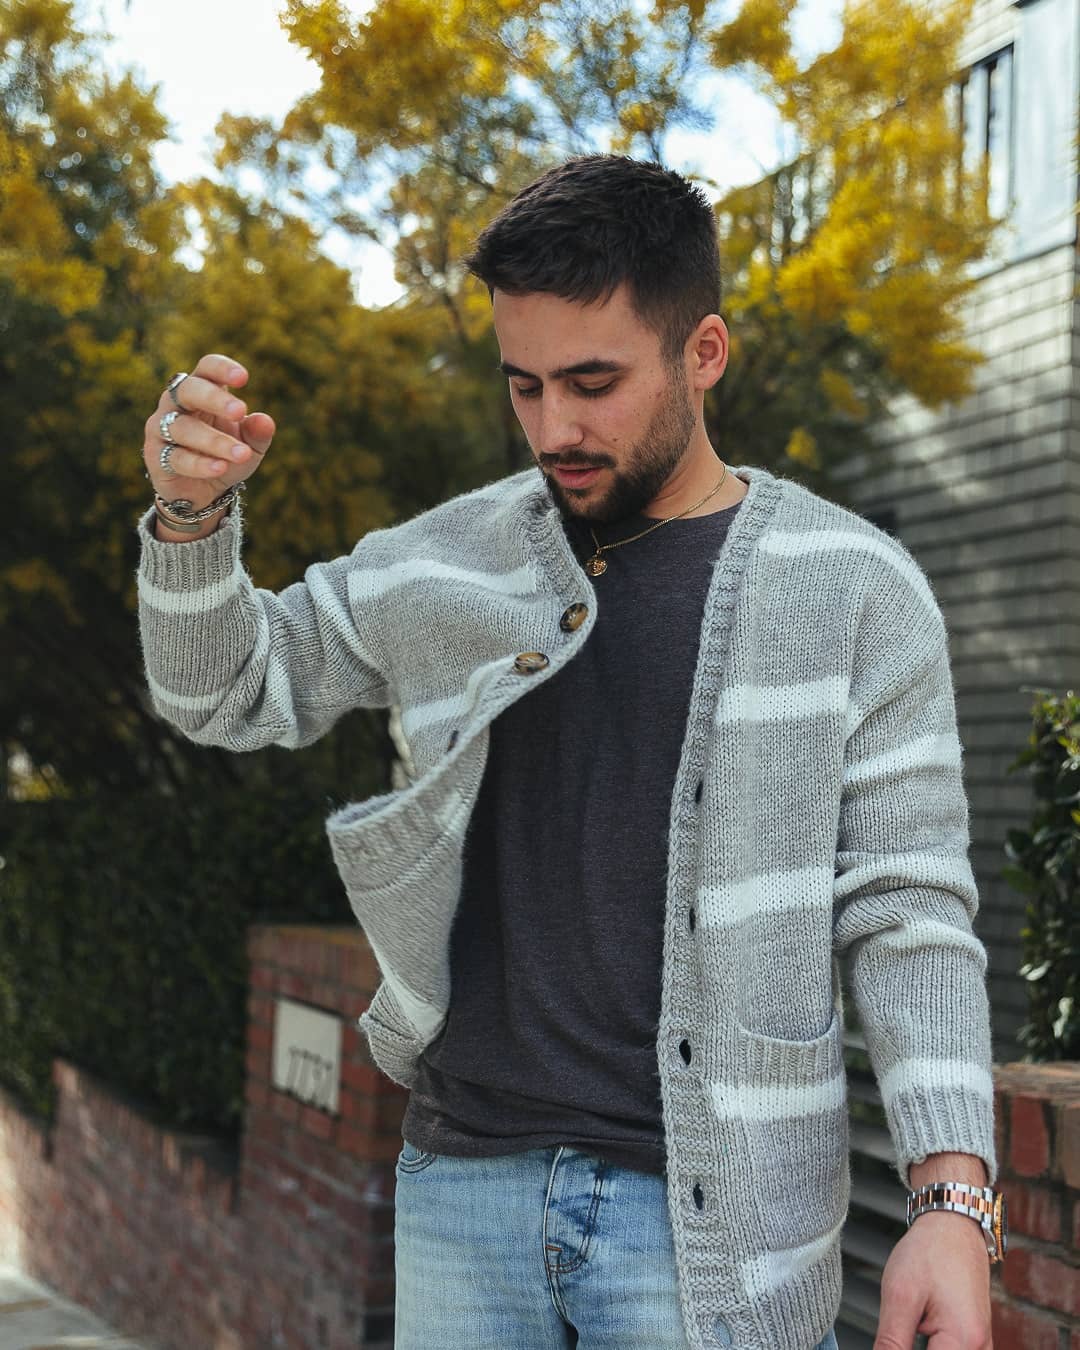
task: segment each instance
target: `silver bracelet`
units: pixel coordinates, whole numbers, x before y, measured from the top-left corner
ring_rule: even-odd
[[[247,485],[245,481],[241,481],[231,486],[217,498],[205,507],[196,511],[191,500],[182,498],[167,501],[156,492],[154,496],[154,509],[164,523],[180,532],[189,533],[197,532],[199,525],[214,516],[223,508],[230,507]]]

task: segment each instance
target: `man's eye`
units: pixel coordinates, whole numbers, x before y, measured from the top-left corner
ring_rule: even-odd
[[[602,396],[610,391],[614,386],[615,381],[610,381],[609,383],[599,387],[578,386],[577,392],[581,395],[588,398]]]
[[[514,386],[515,393],[520,397],[525,398],[536,398],[541,392],[543,387],[538,385],[530,387]]]

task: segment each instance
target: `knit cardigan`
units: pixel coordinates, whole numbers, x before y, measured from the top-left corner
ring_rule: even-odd
[[[931,1152],[978,1154],[996,1177],[985,949],[971,929],[977,905],[946,626],[926,575],[903,545],[859,515],[759,466],[730,466],[749,488],[715,561],[671,807],[661,1006],[656,1043],[667,1156],[667,1186],[686,1336],[693,1349],[810,1350],[830,1329],[840,1304],[840,1237],[850,1190],[840,973],[843,961],[887,1115],[900,1177]],[[231,518],[203,541],[158,542],[141,519],[140,630],[153,706],[194,741],[239,750],[308,746],[352,707],[399,705],[416,772],[405,788],[337,810],[326,823],[334,858],[384,978],[361,1023],[377,1065],[401,1085],[414,1083],[418,1056],[444,1025],[450,998],[449,937],[461,886],[463,839],[484,771],[491,723],[506,707],[555,675],[588,642],[603,595],[579,566],[539,474],[531,468],[363,538],[348,556],[310,566],[301,580],[277,594],[254,588],[240,561],[241,521]],[[587,606],[585,623],[567,632],[559,620],[571,604]]]

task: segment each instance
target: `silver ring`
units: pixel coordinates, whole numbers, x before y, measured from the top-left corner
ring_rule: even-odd
[[[190,376],[188,372],[181,371],[175,374],[168,383],[167,390],[176,408],[180,412],[185,412],[190,411],[181,404],[176,392],[181,383]]]
[[[181,414],[177,409],[164,414],[160,420],[159,425],[160,434],[165,441],[169,442],[173,440],[171,428],[173,424]]]
[[[171,466],[170,462],[170,457],[172,453],[177,447],[177,443],[170,441],[166,441],[161,450],[159,458],[160,467],[169,476],[178,476],[176,472]]]

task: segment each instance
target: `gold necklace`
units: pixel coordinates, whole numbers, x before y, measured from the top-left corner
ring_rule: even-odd
[[[606,551],[637,540],[663,525],[684,517],[713,497],[719,491],[727,476],[727,466],[725,462],[724,472],[719,481],[709,493],[699,501],[676,515],[657,522],[638,534],[625,539],[601,545],[598,540],[591,526],[590,531],[596,550],[595,554],[588,559],[584,565],[587,573],[592,577],[599,577],[607,571],[608,563],[601,555]]]

